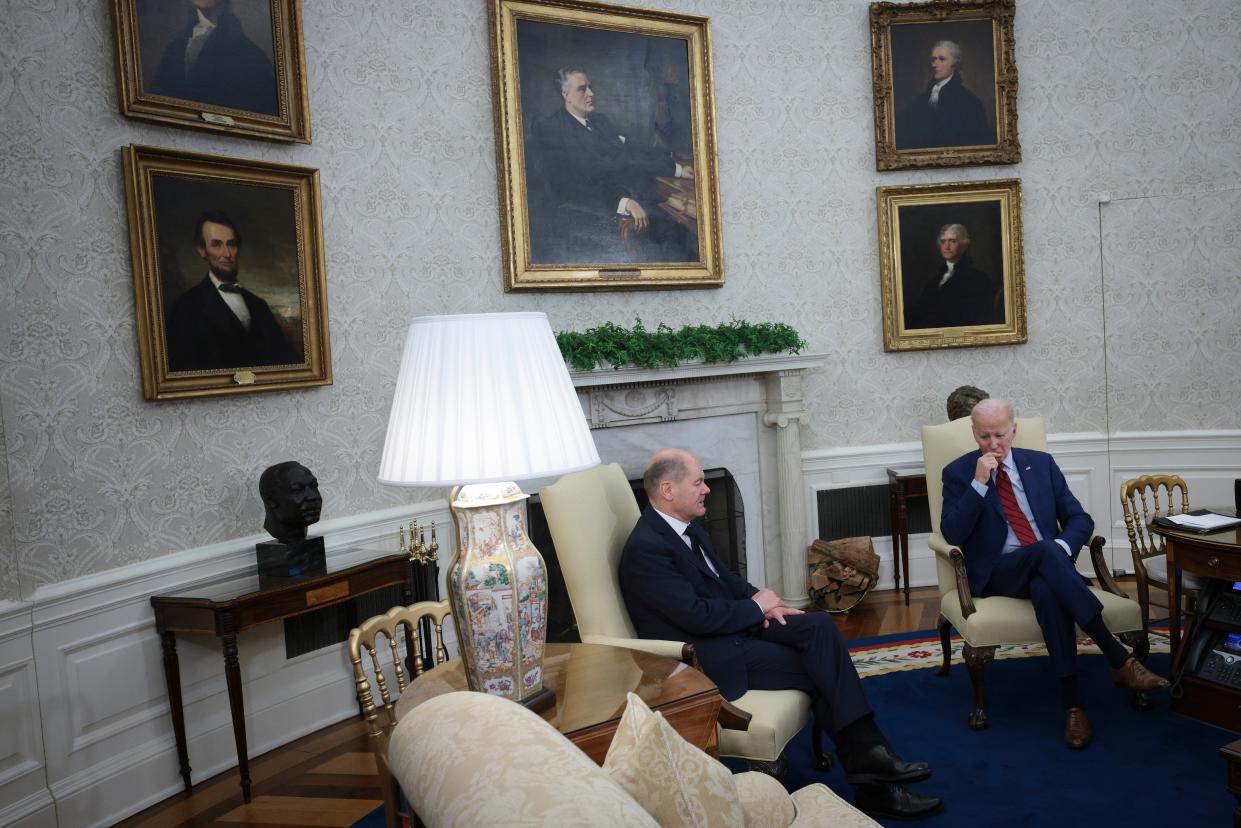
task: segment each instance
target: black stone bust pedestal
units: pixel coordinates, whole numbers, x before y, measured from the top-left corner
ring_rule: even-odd
[[[291,542],[269,541],[256,544],[257,567],[260,578],[301,578],[327,574],[323,536],[314,536]]]

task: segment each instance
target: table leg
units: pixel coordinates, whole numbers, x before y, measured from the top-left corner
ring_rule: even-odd
[[[181,774],[186,792],[191,791],[191,768],[189,762],[179,667],[175,636],[174,632],[165,631],[160,633],[163,656],[163,663],[170,708]]]
[[[241,677],[238,659],[237,637],[235,633],[229,633],[222,636],[225,665],[225,672],[232,720],[238,758],[238,764],[244,803],[251,802],[251,781],[249,773],[246,730]]]
[[[898,483],[890,483],[889,489],[890,499],[890,520],[892,536],[894,589],[900,591],[901,573],[900,561],[901,557],[900,536],[901,531],[900,512],[900,504],[903,499],[900,493]]]
[[[1169,553],[1167,557],[1169,568],[1168,579],[1169,637],[1171,656],[1170,660],[1172,676],[1177,674],[1183,654],[1181,643],[1180,617],[1181,613],[1181,569],[1172,563],[1174,559],[1173,542],[1169,540],[1167,545]]]

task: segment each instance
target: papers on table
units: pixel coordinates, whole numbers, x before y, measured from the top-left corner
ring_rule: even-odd
[[[1180,526],[1197,531],[1206,532],[1227,528],[1241,524],[1241,519],[1207,512],[1202,514],[1180,514],[1167,516],[1167,520]]]

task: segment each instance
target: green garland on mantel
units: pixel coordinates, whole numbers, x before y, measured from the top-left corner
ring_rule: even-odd
[[[588,371],[598,367],[620,368],[626,366],[645,368],[672,367],[689,361],[700,360],[706,363],[724,363],[764,353],[798,353],[807,345],[790,325],[783,323],[751,323],[737,320],[715,326],[700,325],[683,327],[676,331],[661,322],[654,331],[647,331],[640,318],[635,318],[634,328],[627,329],[610,322],[583,332],[563,331],[556,334],[558,345],[567,363],[576,371]]]

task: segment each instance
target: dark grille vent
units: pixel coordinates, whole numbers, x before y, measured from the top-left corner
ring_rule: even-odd
[[[362,595],[358,598],[303,615],[284,619],[286,658],[290,659],[299,655],[346,641],[351,630],[362,621],[403,603],[400,585],[396,585]]]
[[[826,540],[858,536],[891,537],[892,529],[891,525],[889,488],[887,484],[821,490],[817,494],[817,504],[819,537]],[[928,505],[926,498],[916,497],[907,500],[909,534],[927,533],[931,531]]]

